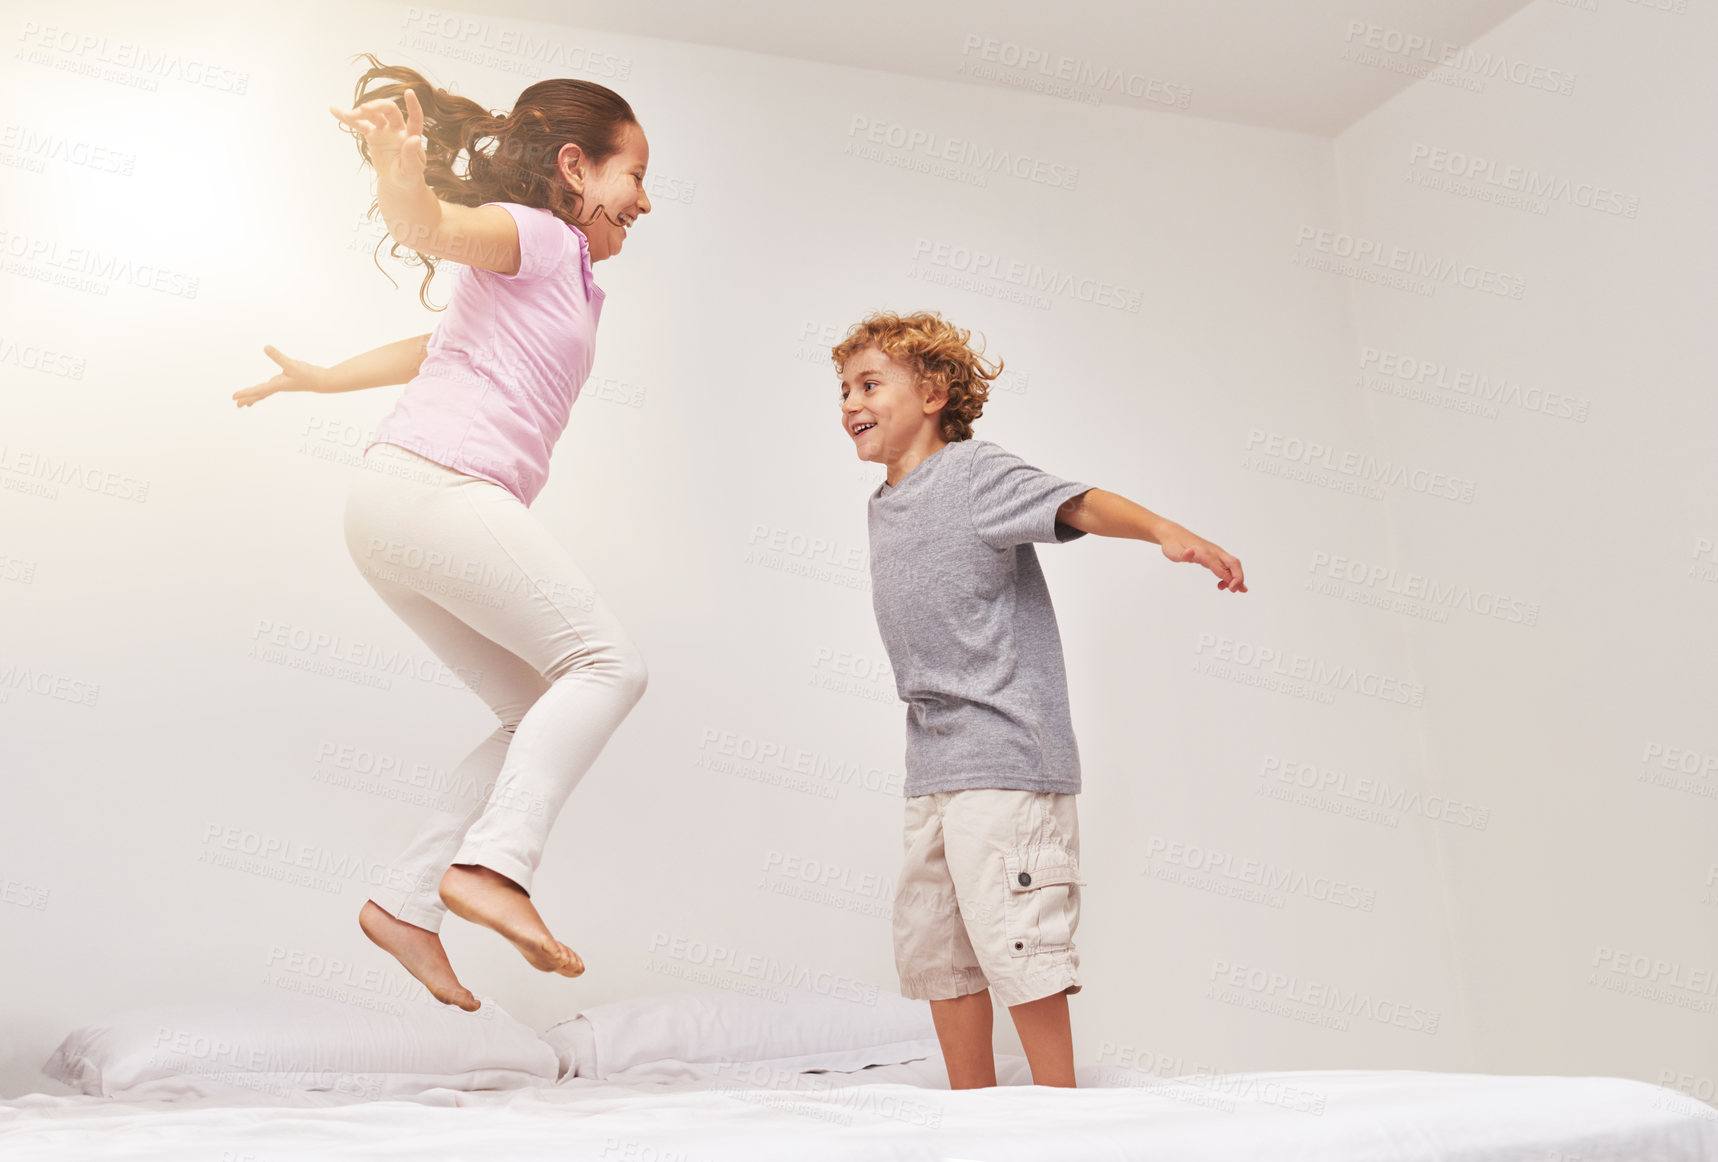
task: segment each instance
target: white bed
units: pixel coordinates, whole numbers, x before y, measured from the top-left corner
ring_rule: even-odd
[[[115,1157],[147,1162],[279,1162],[369,1159],[458,1162],[590,1159],[602,1162],[887,1162],[1112,1162],[1718,1162],[1718,1111],[1666,1088],[1621,1078],[1501,1076],[1402,1071],[1307,1071],[1164,1077],[1110,1066],[1081,1066],[1077,1090],[1032,1087],[1024,1058],[1000,1057],[997,1089],[950,1092],[924,1004],[890,997],[865,1006],[805,997],[785,1005],[704,994],[638,998],[589,1009],[538,1034],[494,1007],[481,1017],[435,1006],[392,1017],[304,998],[135,1010],[73,1030],[44,1071],[82,1090],[74,1096],[31,1094],[0,1103],[0,1160],[78,1162]]]
[[[935,1057],[856,1073],[618,1083],[570,1077],[557,1084],[500,1091],[431,1090],[409,1099],[370,1101],[316,1094],[321,1107],[208,1099],[168,1103],[35,1094],[0,1104],[0,1156],[11,1162],[128,1158],[143,1162],[319,1162],[348,1158],[457,1162],[587,1159],[618,1162],[969,1160],[973,1162],[1139,1160],[1170,1162],[1709,1162],[1718,1159],[1718,1112],[1659,1086],[1616,1078],[1516,1077],[1397,1071],[1311,1071],[1208,1076],[1178,1081],[1108,1069],[1081,1069],[1080,1090],[1025,1086],[1024,1058],[999,1059],[1007,1084],[992,1090],[949,1092]]]

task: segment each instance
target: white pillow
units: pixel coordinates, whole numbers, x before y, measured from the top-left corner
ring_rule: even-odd
[[[541,1036],[554,1050],[563,1074],[602,1079],[718,1074],[739,1065],[793,1072],[822,1070],[847,1071],[920,1059],[937,1053],[937,1041],[928,1003],[879,992],[866,1001],[838,999],[799,990],[777,990],[784,999],[774,1000],[718,991],[651,995],[595,1006],[548,1028]]]
[[[469,1013],[450,1006],[408,1005],[405,1015],[391,1015],[332,1000],[306,996],[156,1006],[133,1010],[73,1030],[42,1067],[43,1073],[89,1095],[127,1099],[261,1096],[286,1097],[307,1093],[342,1094],[356,1100],[416,1094],[435,1087],[461,1090],[502,1089],[553,1083],[557,1078],[556,1056],[532,1031],[484,997],[479,1011]]]

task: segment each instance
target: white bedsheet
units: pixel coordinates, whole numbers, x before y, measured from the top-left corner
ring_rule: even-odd
[[[1093,1162],[1128,1159],[1179,1162],[1707,1162],[1718,1159],[1718,1111],[1665,1088],[1626,1079],[1470,1075],[1408,1071],[1308,1071],[1238,1074],[1169,1080],[1123,1070],[1082,1066],[1077,1090],[1030,1087],[1021,1057],[998,1059],[1001,1088],[951,1093],[936,1058],[841,1075],[760,1076],[619,1085],[574,1077],[553,1086],[502,1092],[431,1091],[410,1100],[356,1101],[336,1095],[314,1095],[315,1105],[291,1106],[262,1094],[254,1102],[126,1103],[82,1096],[30,1095],[0,1103],[0,1159],[69,1162],[121,1157],[146,1162],[319,1162],[350,1158],[453,1162],[591,1159],[595,1162],[883,1162],[887,1160],[990,1162]]]

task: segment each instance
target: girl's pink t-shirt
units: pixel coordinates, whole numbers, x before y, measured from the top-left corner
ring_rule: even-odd
[[[452,299],[429,339],[426,357],[394,408],[378,425],[370,444],[394,443],[447,467],[500,484],[529,506],[546,483],[551,453],[594,361],[595,334],[605,295],[594,281],[586,236],[545,209],[495,201],[514,217],[518,230],[522,265],[512,276],[454,263]]]

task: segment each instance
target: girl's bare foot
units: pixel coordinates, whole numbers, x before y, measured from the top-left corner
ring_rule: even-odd
[[[440,898],[453,913],[467,920],[490,928],[511,942],[535,968],[569,977],[577,977],[585,971],[582,959],[570,948],[553,937],[525,891],[512,880],[491,869],[476,864],[457,864],[449,867],[439,884]]]
[[[374,902],[367,900],[360,913],[359,922],[362,930],[371,941],[395,957],[408,972],[422,983],[437,1000],[471,1012],[477,1010],[481,1004],[458,980],[437,933],[397,919]]]

